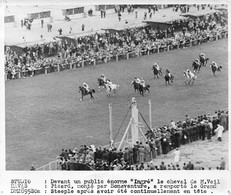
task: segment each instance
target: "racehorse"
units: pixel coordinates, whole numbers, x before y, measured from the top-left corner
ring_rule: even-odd
[[[172,84],[173,82],[174,77],[171,73],[170,77],[169,74],[166,74],[164,77],[166,85],[168,85],[166,84],[170,85],[170,80]]]
[[[98,91],[100,91],[101,87],[105,88],[105,80],[104,82],[102,78],[98,78],[98,85],[99,83]]]
[[[135,93],[139,90],[139,86],[140,84],[135,81],[132,81],[131,85],[135,86],[134,87]]]
[[[155,67],[157,66],[153,66],[152,68],[154,76],[154,80],[156,75],[157,78],[159,78],[159,75],[162,75],[162,68],[159,69],[159,70]]]
[[[110,91],[113,91],[114,93],[118,93],[118,91],[119,85],[117,84],[105,84],[106,88],[107,95],[109,98],[110,94]]]
[[[95,90],[94,89],[90,89],[89,92],[83,87],[81,86],[79,86],[79,92],[81,92],[82,96],[80,100],[81,101],[82,101],[84,96],[89,95],[91,96],[90,100],[94,99],[93,94],[94,92],[95,94]]]
[[[188,85],[192,82],[193,85],[194,82],[196,78],[197,80],[197,76],[193,73],[192,72],[190,77],[189,75],[185,70],[184,72],[185,80],[185,84]]]
[[[216,73],[216,71],[221,73],[222,66],[218,66],[218,68],[214,65],[210,65],[211,68],[214,76],[216,76],[215,71]]]
[[[201,67],[201,63],[199,63],[199,64],[194,61],[192,64],[193,70],[193,72],[199,72]]]
[[[200,60],[201,66],[206,66],[208,61],[209,61],[209,58],[202,58],[201,56]]]
[[[144,94],[146,91],[151,92],[149,91],[150,85],[148,84],[146,84],[144,88],[143,85],[139,84],[139,89],[140,95],[144,96]]]

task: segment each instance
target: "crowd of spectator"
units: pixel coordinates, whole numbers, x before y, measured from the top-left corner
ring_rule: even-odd
[[[82,145],[78,148],[66,150],[62,149],[62,152],[58,158],[60,162],[61,169],[64,170],[204,170],[205,167],[201,166],[197,161],[195,165],[192,162],[184,163],[181,168],[179,162],[172,163],[165,165],[164,161],[159,165],[155,163],[155,158],[163,154],[166,155],[171,151],[178,150],[180,146],[200,140],[204,141],[206,140],[211,141],[213,136],[215,136],[217,130],[220,125],[224,128],[224,131],[228,130],[228,112],[220,111],[216,111],[214,115],[208,114],[199,116],[196,118],[190,118],[187,114],[184,120],[175,122],[171,120],[170,125],[166,125],[155,129],[148,130],[146,134],[147,140],[145,143],[139,142],[132,146],[128,146],[123,150],[117,150],[115,146],[108,148],[96,147],[93,145],[88,146]],[[222,158],[221,164],[214,169],[221,170],[225,169],[225,160]],[[220,135],[218,135],[218,141],[223,141],[219,139]],[[210,167],[206,167],[207,170],[212,168]]]
[[[66,40],[62,42],[56,42],[56,41],[45,44],[32,46],[24,48],[24,52],[20,56],[9,48],[6,49],[5,54],[5,73],[8,75],[9,79],[13,78],[17,78],[17,73],[24,72],[27,76],[31,76],[35,75],[35,71],[46,68],[54,69],[58,64],[61,65],[65,63],[74,62],[81,66],[79,63],[83,61],[87,61],[90,63],[97,62],[102,62],[115,59],[115,55],[124,56],[129,53],[134,53],[135,56],[139,53],[144,54],[157,52],[158,47],[160,51],[166,50],[169,45],[171,49],[177,48],[179,44],[181,48],[185,46],[189,45],[190,41],[196,41],[200,43],[215,40],[217,35],[227,32],[227,12],[215,12],[217,13],[205,15],[203,18],[191,19],[184,19],[172,21],[172,22],[169,28],[165,30],[157,29],[149,26],[138,28],[128,28],[121,32],[111,33],[107,31],[104,33],[91,35],[77,38],[72,42],[69,45]]]

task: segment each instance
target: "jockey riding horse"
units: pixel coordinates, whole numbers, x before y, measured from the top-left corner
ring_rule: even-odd
[[[201,53],[199,56],[199,61],[200,59],[201,66],[206,66],[207,62],[208,62],[209,58],[206,58],[204,53]]]
[[[81,85],[79,88],[79,93],[80,91],[82,96],[80,100],[82,101],[84,96],[89,95],[91,96],[90,100],[94,99],[93,95],[91,94],[95,93],[95,90],[94,89],[90,89],[89,86],[89,84],[88,86],[85,82],[82,87]]]
[[[217,63],[213,62],[212,63],[210,66],[210,67],[212,70],[214,76],[216,76],[215,72],[217,71],[221,73],[222,66],[218,66]]]
[[[199,72],[201,67],[201,62],[197,59],[192,63],[193,71],[194,72]]]
[[[162,74],[162,67],[161,69],[157,63],[154,63],[153,67],[152,68],[154,76],[154,80],[156,75],[157,77],[158,79],[160,74],[161,76]]]
[[[166,69],[166,73],[164,77],[165,78],[166,86],[167,84],[170,85],[170,81],[173,83],[174,76],[172,75],[168,69]]]
[[[144,95],[144,92],[147,91],[149,92],[150,85],[144,83],[146,82],[141,78],[140,80],[138,77],[135,77],[135,78],[132,82],[131,84],[134,85],[135,94],[138,90],[140,93],[140,95]]]
[[[105,84],[107,83],[107,80],[104,74],[103,73],[99,79],[98,77],[98,82],[99,86],[98,88],[99,92],[101,87],[105,88]]]

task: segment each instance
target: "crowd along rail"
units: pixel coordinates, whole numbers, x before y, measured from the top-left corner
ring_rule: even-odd
[[[17,72],[15,75],[5,73],[5,81],[13,79],[17,79],[35,76],[36,75],[53,73],[54,72],[58,72],[69,69],[85,68],[84,67],[95,65],[94,66],[104,63],[112,62],[113,61],[128,60],[128,59],[142,56],[146,55],[150,55],[156,53],[173,50],[173,49],[177,49],[185,47],[189,47],[196,46],[203,43],[210,41],[216,41],[220,39],[228,38],[228,32],[225,32],[210,38],[209,40],[203,40],[197,39],[182,43],[174,45],[169,45],[165,44],[164,46],[158,46],[146,49],[136,49],[133,51],[120,54],[119,53],[115,55],[107,55],[100,58],[96,58],[92,59],[78,61],[77,59],[70,61],[72,62],[67,62],[60,64],[54,64],[41,68],[24,71]]]

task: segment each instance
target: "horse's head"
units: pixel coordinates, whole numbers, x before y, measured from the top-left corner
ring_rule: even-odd
[[[220,64],[219,69],[222,69],[222,66]]]
[[[150,85],[148,84],[147,83],[146,88],[150,88]]]

